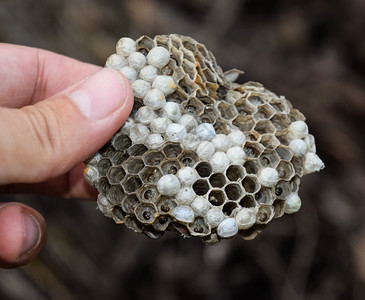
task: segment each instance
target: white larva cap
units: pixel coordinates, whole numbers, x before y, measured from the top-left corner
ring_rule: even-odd
[[[148,64],[153,66],[157,68],[161,68],[165,66],[169,61],[170,59],[170,55],[168,50],[163,47],[159,46],[152,48],[147,55],[147,60]]]
[[[144,125],[146,125],[150,124],[152,120],[154,120],[157,116],[157,115],[150,107],[146,106],[143,106],[139,108],[135,116],[136,121]]]
[[[223,238],[228,238],[233,236],[238,233],[238,227],[236,222],[234,218],[228,218],[224,220],[218,225],[217,232],[218,236],[219,236]]]
[[[211,141],[217,151],[221,151],[226,152],[228,149],[230,145],[230,141],[228,136],[223,134],[217,134]]]
[[[295,121],[289,125],[288,129],[293,138],[300,138],[298,139],[304,138],[307,134],[308,136],[308,128],[307,124],[303,121]]]
[[[231,163],[236,164],[243,165],[246,159],[246,155],[242,147],[238,146],[235,146],[228,149],[227,154],[228,157],[231,162]]]
[[[257,209],[253,208],[243,208],[236,214],[235,219],[239,229],[241,230],[246,229],[250,227],[255,224],[256,220],[256,217]]]
[[[203,160],[208,161],[214,153],[215,151],[215,149],[212,143],[207,141],[202,141],[198,146],[196,150],[198,156]]]
[[[166,175],[165,175],[160,178],[157,184],[157,188],[159,192],[163,195],[169,196],[173,196],[177,194],[179,191],[181,186],[177,176],[170,174]]]
[[[199,139],[200,139],[204,141],[211,141],[214,137],[216,135],[215,130],[212,124],[208,123],[203,123],[199,125],[198,126],[196,129],[196,133]]]
[[[150,128],[152,132],[157,133],[165,133],[168,126],[172,123],[171,120],[170,120],[165,117],[158,117],[160,118],[153,119],[150,124]]]
[[[139,77],[144,80],[150,83],[152,83],[158,74],[158,71],[155,67],[148,65],[144,67],[139,71]]]
[[[137,74],[136,70],[129,66],[125,66],[118,70],[128,79],[128,80],[131,84],[132,83],[137,79]]]
[[[119,55],[123,56],[127,56],[136,51],[136,42],[132,39],[128,37],[122,37],[117,43],[116,47],[116,51]]]
[[[179,121],[179,123],[185,127],[188,132],[196,128],[198,124],[197,123],[196,119],[193,115],[189,114],[186,114],[182,115]]]
[[[163,136],[162,138],[161,134],[150,134],[146,140],[146,144],[148,148],[153,149],[157,149],[163,145],[164,141]]]
[[[289,214],[297,212],[300,208],[301,206],[301,200],[298,194],[296,193],[290,193],[285,201],[284,208],[285,213]]]
[[[225,216],[220,207],[215,207],[217,206],[210,208],[208,212],[206,214],[206,219],[209,225],[213,228],[217,227],[223,220]]]
[[[165,106],[163,108],[163,112],[164,116],[165,116],[173,121],[177,122],[180,120],[181,116],[181,110],[180,105],[174,102],[167,102]]]
[[[196,170],[190,167],[183,167],[178,171],[177,175],[182,185],[187,185],[191,186],[198,178],[198,174],[197,174]]]
[[[212,167],[215,172],[224,172],[227,167],[229,166],[230,162],[230,161],[226,153],[219,151],[217,152],[216,152],[211,156],[210,161],[209,161]]]
[[[177,201],[181,204],[184,204],[189,205],[195,198],[197,196],[193,189],[190,187],[185,186],[180,189],[176,196],[175,196]]]
[[[138,71],[144,67],[146,66],[146,58],[142,53],[138,52],[134,52],[129,55],[128,60],[129,66],[133,68]]]
[[[148,106],[155,110],[164,107],[166,103],[166,101],[165,97],[161,91],[157,89],[152,89],[148,91],[146,95],[143,99],[143,103],[147,106]]]
[[[183,138],[182,142],[185,147],[186,150],[190,150],[194,151],[199,146],[200,142],[200,140],[193,134],[189,133]]]
[[[230,145],[233,146],[243,146],[246,140],[244,133],[239,130],[233,130],[228,136],[230,140]]]
[[[309,152],[305,155],[304,174],[304,175],[319,171],[324,168],[324,164],[322,160],[319,158],[317,154],[310,152]]]
[[[166,96],[172,94],[175,90],[176,89],[176,85],[172,77],[171,76],[163,75],[160,75],[156,76],[152,84],[152,87],[161,90],[164,94]]]
[[[197,215],[205,215],[212,206],[210,202],[203,196],[197,196],[193,201],[190,206],[194,210]]]
[[[170,214],[176,218],[176,220],[186,223],[190,223],[194,221],[194,214],[193,210],[190,207],[184,205],[178,206],[170,213]]]
[[[151,88],[151,87],[150,83],[146,81],[141,79],[137,79],[132,83],[132,87],[134,94],[135,97],[138,98],[143,99],[147,93]]]
[[[128,62],[126,58],[120,55],[116,54],[113,54],[107,59],[105,67],[106,66],[108,68],[116,69],[116,70],[120,69],[128,64]]]
[[[168,126],[166,130],[166,135],[169,140],[173,142],[178,142],[182,141],[182,140],[186,134],[186,130],[184,126],[180,124],[174,123],[173,123],[169,125]]]
[[[267,187],[272,187],[276,185],[278,183],[279,179],[279,175],[276,169],[269,167],[265,168],[264,168],[259,171],[258,178],[261,185]]]
[[[130,139],[131,139],[133,143],[138,144],[142,143],[146,140],[150,133],[149,129],[144,125],[142,124],[137,123],[137,124],[132,125],[130,129]]]
[[[289,146],[293,151],[295,155],[299,156],[303,156],[307,151],[307,144],[304,140],[300,139],[294,139],[290,142]]]

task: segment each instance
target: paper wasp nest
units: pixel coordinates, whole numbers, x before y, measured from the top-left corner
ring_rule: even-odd
[[[233,70],[223,73],[212,54],[201,44],[190,37],[172,34],[155,36],[154,40],[144,35],[135,41],[129,38],[123,38],[118,41],[115,54],[111,55],[106,62],[106,67],[118,70],[128,78],[132,85],[135,97],[134,108],[128,120],[104,147],[89,160],[84,173],[87,181],[99,190],[98,207],[107,216],[135,231],[147,234],[150,238],[158,238],[167,230],[175,231],[186,237],[197,236],[211,244],[238,234],[247,239],[252,239],[274,218],[297,211],[301,204],[298,194],[300,179],[303,175],[317,171],[325,167],[316,152],[313,136],[309,134],[304,116],[283,96],[278,96],[258,83],[250,82],[243,84],[234,83],[241,71]]]

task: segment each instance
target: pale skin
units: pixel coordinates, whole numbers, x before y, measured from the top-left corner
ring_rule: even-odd
[[[0,193],[21,193],[44,194],[68,198],[76,198],[95,199],[96,193],[85,181],[82,173],[84,166],[82,162],[98,150],[118,129],[127,119],[133,104],[133,93],[128,80],[118,72],[82,62],[44,50],[0,43]],[[25,204],[6,202],[6,197],[2,195],[0,205],[0,267],[10,268],[26,264],[38,255],[46,240],[46,222],[39,213]]]

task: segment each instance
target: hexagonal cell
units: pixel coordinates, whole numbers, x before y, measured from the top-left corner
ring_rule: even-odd
[[[235,182],[233,181],[238,181],[242,179],[246,176],[246,172],[243,166],[239,165],[232,165],[228,167],[226,171],[226,175],[229,180]]]
[[[210,176],[209,181],[212,187],[216,187],[220,188],[224,186],[226,182],[226,178],[225,178],[224,174],[220,173],[215,173]]]
[[[280,98],[278,99],[274,99],[270,101],[270,104],[278,113],[287,114],[290,112],[290,108],[289,108],[287,100],[284,98]]]
[[[238,114],[237,110],[235,106],[229,103],[224,101],[220,101],[217,107],[221,115],[224,119],[229,120],[237,116]]]
[[[266,149],[261,155],[259,160],[262,167],[270,167],[275,168],[279,162],[280,160],[280,159],[276,151],[271,149]]]
[[[143,161],[142,158],[136,158],[130,157],[125,164],[126,165],[126,169],[129,174],[136,174],[140,172],[144,167],[145,166]]]
[[[198,173],[200,176],[201,177],[208,177],[210,176],[212,172],[212,168],[210,164],[206,162],[199,162],[195,168]]]
[[[229,200],[233,200],[234,201],[239,199],[242,197],[243,193],[242,187],[239,184],[235,183],[231,183],[233,184],[228,184],[225,188],[225,192]]]
[[[202,217],[198,217],[196,218],[195,218],[194,222],[190,224],[188,224],[188,228],[192,236],[204,236],[209,234],[210,232],[210,227],[205,221]]]
[[[275,150],[279,156],[281,160],[288,160],[288,161],[293,157],[293,153],[291,149],[288,147],[283,146],[279,145]]]
[[[288,146],[290,142],[290,138],[288,133],[286,130],[281,132],[276,133],[276,137],[279,141],[282,144],[286,146]]]
[[[99,151],[100,154],[104,157],[109,157],[115,150],[113,146],[108,142],[108,143],[103,146]]]
[[[280,179],[289,180],[295,175],[295,170],[293,166],[290,162],[285,161],[281,161],[277,167],[276,170],[278,171]]]
[[[233,212],[237,207],[238,209],[238,204],[235,202],[230,201],[226,202],[223,206],[223,209],[222,210],[225,215],[230,216],[231,216]]]
[[[283,114],[276,114],[278,115],[274,115],[271,119],[271,121],[274,126],[278,131],[282,131],[283,130],[289,126],[291,122],[290,123],[290,119],[287,115]]]
[[[105,177],[101,177],[98,182],[97,181],[96,187],[100,193],[104,194],[105,195],[110,187],[110,185],[108,179]]]
[[[244,116],[248,115],[252,115],[256,110],[256,108],[246,99],[238,99],[234,104],[239,114]]]
[[[204,111],[200,117],[198,118],[200,122],[198,123],[207,123],[214,124],[214,123],[217,118],[217,113],[213,106],[214,105],[206,105],[204,109]]]
[[[163,152],[164,152],[167,158],[176,158],[182,153],[182,149],[180,145],[175,143],[167,143],[163,148]]]
[[[99,160],[97,164],[97,167],[101,176],[105,176],[107,173],[109,169],[112,165],[111,160],[107,158],[103,158]]]
[[[119,184],[124,177],[125,176],[125,172],[122,166],[113,166],[109,168],[107,175],[108,179],[111,184]]]
[[[161,215],[156,218],[154,223],[153,224],[154,229],[158,230],[159,231],[165,231],[170,223],[174,220],[173,219],[171,216],[167,215]]]
[[[295,170],[295,172],[299,177],[303,176],[304,172],[304,162],[305,158],[304,156],[302,157],[296,156],[291,159],[291,162]]]
[[[256,176],[247,175],[242,181],[242,185],[247,193],[255,193],[260,189],[260,185]]]
[[[185,152],[181,154],[178,158],[180,162],[181,162],[183,166],[187,167],[192,167],[199,161],[199,157],[198,156],[195,152],[191,151],[185,151]]]
[[[259,140],[261,136],[261,134],[253,130],[251,131],[250,132],[246,134],[246,141],[249,142],[255,142]]]
[[[115,151],[111,156],[110,158],[113,164],[117,166],[122,164],[122,163],[128,159],[129,155],[124,151]]]
[[[120,205],[125,213],[130,214],[134,213],[134,210],[139,203],[140,203],[136,195],[134,194],[130,195],[125,195],[121,202],[121,205]]]
[[[198,116],[202,114],[204,110],[204,104],[196,98],[190,98],[192,99],[183,102],[182,104],[186,114],[187,113],[189,113]]]
[[[163,176],[164,175],[171,174],[176,175],[180,168],[181,168],[180,163],[177,159],[167,159],[169,160],[164,160],[161,164],[161,168]]]
[[[274,215],[274,211],[272,206],[265,205],[261,205],[258,210],[256,223],[259,224],[267,224],[270,222]]]
[[[280,145],[280,143],[276,137],[272,134],[264,134],[261,136],[260,143],[265,147],[271,149],[275,149],[276,147]]]
[[[225,194],[222,190],[214,189],[215,190],[211,190],[208,196],[208,200],[211,204],[215,206],[219,206],[223,204],[225,202],[226,198]]]
[[[255,199],[254,201],[254,197],[251,195],[246,195],[240,200],[239,205],[242,207],[247,208],[251,208],[256,206],[257,205]]]
[[[255,106],[257,106],[265,103],[265,101],[262,94],[256,93],[250,93],[252,94],[248,97],[247,98],[250,103]]]
[[[138,220],[143,223],[146,224],[152,224],[155,220],[156,215],[157,211],[156,207],[151,203],[141,203],[137,205],[135,209],[135,214]]]
[[[286,181],[280,180],[274,188],[275,195],[277,199],[285,200],[290,193],[292,188],[290,183]]]
[[[254,118],[257,120],[267,120],[271,118],[275,113],[275,109],[269,104],[267,103],[264,104],[257,107],[257,111],[254,115]]]
[[[273,204],[274,214],[274,218],[278,218],[284,215],[285,209],[284,210],[285,202],[286,201],[277,199],[278,200],[275,200]]]
[[[231,130],[230,125],[227,121],[220,117],[219,116],[214,124],[213,124],[216,134],[223,134],[227,135],[229,134]]]
[[[165,196],[160,196],[158,199],[157,204],[157,208],[160,213],[165,214],[171,212],[177,205],[173,198]]]
[[[127,150],[127,153],[131,156],[141,156],[148,150],[146,146],[142,144],[136,144],[132,146]]]
[[[209,185],[207,181],[203,179],[198,179],[193,185],[193,189],[197,195],[202,196],[206,194],[209,190]]]
[[[252,158],[256,158],[260,156],[264,150],[265,149],[260,143],[254,142],[246,142],[244,148],[244,150],[248,159]]]
[[[262,187],[259,191],[255,193],[255,200],[260,204],[264,204],[271,205],[273,202],[275,197],[273,195],[271,188],[266,188]]]
[[[140,179],[137,175],[128,175],[123,179],[122,184],[122,185],[125,190],[125,192],[130,193],[132,193],[142,186],[142,183]]]
[[[143,158],[146,165],[155,166],[159,165],[165,158],[165,157],[161,151],[153,150],[145,154]]]
[[[124,191],[122,187],[118,185],[119,186],[111,186],[107,192],[106,195],[108,200],[113,204],[120,204],[124,195],[125,195]]]
[[[112,212],[113,220],[117,223],[124,223],[126,213],[125,215],[125,213],[120,206],[114,206],[112,210]]]
[[[113,137],[111,142],[115,149],[122,151],[130,147],[132,143],[130,139],[127,135],[119,133]]]
[[[142,228],[142,224],[133,216],[131,216],[129,215],[125,217],[125,219],[124,223],[127,228],[133,230],[134,232],[141,233],[143,232]]]
[[[250,174],[257,174],[261,167],[259,160],[250,160],[252,161],[247,161],[244,165],[245,168],[247,173]]]
[[[297,176],[296,176],[290,181],[291,191],[293,193],[297,193],[299,189],[300,182],[300,178]]]
[[[147,166],[141,171],[140,176],[140,177],[144,183],[157,183],[158,181],[162,176],[162,174],[159,168],[157,167]]]
[[[291,109],[290,112],[289,117],[291,121],[291,122],[300,121],[305,121],[305,117],[299,110],[295,109]]]
[[[271,122],[270,120],[261,120],[257,122],[254,129],[255,129],[255,131],[261,134],[270,133],[275,133],[276,130],[274,126]]]
[[[155,185],[145,184],[141,187],[141,188],[137,190],[137,195],[138,199],[142,202],[157,202],[157,200],[160,194],[157,189]]]
[[[252,117],[248,115],[246,116],[242,115],[238,115],[232,122],[233,125],[237,126],[240,130],[244,132],[248,132],[254,127],[255,123],[252,118]]]

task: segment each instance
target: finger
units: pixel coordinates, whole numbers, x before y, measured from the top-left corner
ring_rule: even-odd
[[[11,268],[23,265],[27,263],[37,256],[44,245],[46,238],[46,225],[42,216],[35,210],[23,204],[17,203],[2,203],[0,206],[0,267],[7,268]]]
[[[0,108],[0,170],[0,184],[41,182],[60,175],[66,173],[79,163],[87,158],[103,146],[124,122],[128,116],[133,105],[133,92],[127,79],[119,72],[108,69],[102,69],[93,75],[70,88],[44,101],[20,109]]]
[[[47,98],[61,91],[67,87],[77,82],[100,69],[100,67],[82,62],[48,51],[36,48],[14,45],[0,43],[0,106],[19,108],[26,105],[33,104],[39,101]]]

